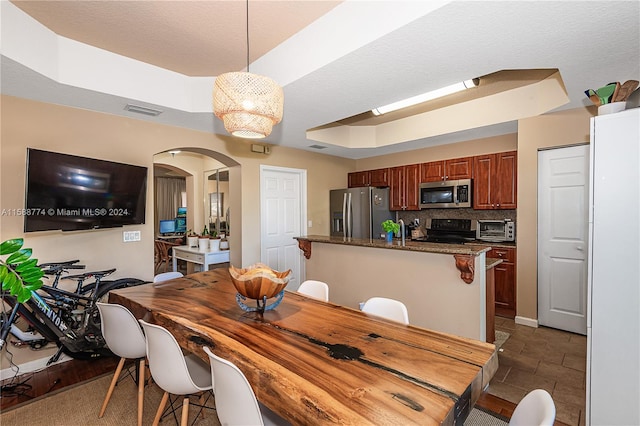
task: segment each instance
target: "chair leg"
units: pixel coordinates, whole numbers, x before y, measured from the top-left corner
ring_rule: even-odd
[[[143,412],[144,391],[145,381],[145,358],[141,358],[139,366],[138,389],[138,426],[142,426]]]
[[[169,393],[165,391],[162,398],[153,422],[153,426],[157,426],[158,425],[167,402],[169,395]]]
[[[118,364],[115,372],[104,400],[101,410],[99,414],[99,418],[102,418],[106,410],[107,406],[112,394],[121,372],[125,362],[126,358],[121,358]]]
[[[188,424],[189,404],[189,400],[188,396],[184,398],[183,403],[182,413],[181,422],[181,426],[187,426]]]

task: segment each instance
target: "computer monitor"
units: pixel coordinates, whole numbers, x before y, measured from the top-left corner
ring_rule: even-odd
[[[178,217],[186,217],[187,213],[187,208],[185,207],[178,207],[177,214]]]
[[[186,231],[186,217],[176,217],[175,222],[175,232],[178,233],[185,233]]]
[[[160,220],[159,223],[159,232],[161,235],[175,233],[176,231],[176,224],[175,220]]]

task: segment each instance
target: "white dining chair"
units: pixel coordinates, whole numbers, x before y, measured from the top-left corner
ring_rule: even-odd
[[[380,297],[372,297],[365,302],[362,308],[363,312],[379,316],[408,325],[409,323],[408,312],[406,307],[402,302],[392,299]]]
[[[509,426],[553,426],[556,414],[556,408],[552,397],[545,389],[535,389],[527,394],[517,405],[509,422]]]
[[[99,418],[103,417],[126,360],[134,359],[139,361],[138,376],[138,414],[137,421],[138,426],[142,426],[145,377],[145,364],[146,348],[145,337],[136,319],[128,309],[121,305],[96,302],[100,314],[102,334],[110,350],[120,358],[99,414]]]
[[[214,378],[214,390],[216,409],[220,423],[225,426],[240,426],[251,425],[255,426],[270,425],[290,425],[287,421],[276,414],[258,401],[252,388],[246,377],[236,365],[216,355],[207,347],[202,347],[209,357],[211,366],[211,373]]]
[[[193,354],[184,355],[181,348],[172,334],[163,327],[139,320],[144,330],[146,337],[146,352],[153,380],[164,392],[163,396],[155,416],[153,426],[158,425],[170,394],[183,396],[181,419],[181,425],[186,426],[188,421],[189,401],[189,395],[200,394],[200,409],[204,409],[208,399],[203,399],[204,393],[212,391],[213,383],[210,366]],[[174,401],[170,400],[172,409]]]
[[[166,272],[155,275],[153,279],[153,283],[156,283],[166,281],[172,279],[179,278],[184,276],[181,272],[177,272],[171,271],[170,272]]]
[[[329,289],[328,285],[324,282],[315,280],[307,280],[300,284],[297,292],[313,298],[328,302],[329,298]]]

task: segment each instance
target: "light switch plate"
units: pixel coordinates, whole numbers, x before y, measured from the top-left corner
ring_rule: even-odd
[[[141,231],[124,231],[123,234],[123,242],[129,242],[140,241],[141,239]]]

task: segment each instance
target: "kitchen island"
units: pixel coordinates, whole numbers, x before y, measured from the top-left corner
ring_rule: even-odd
[[[474,246],[406,241],[405,245],[395,240],[391,243],[376,239],[354,239],[313,235],[296,238],[306,257],[306,278],[324,281],[329,285],[331,302],[356,308],[368,298],[376,296],[393,298],[402,301],[407,307],[411,324],[427,328],[485,341],[487,337],[487,266],[486,253],[490,250],[489,246]]]

